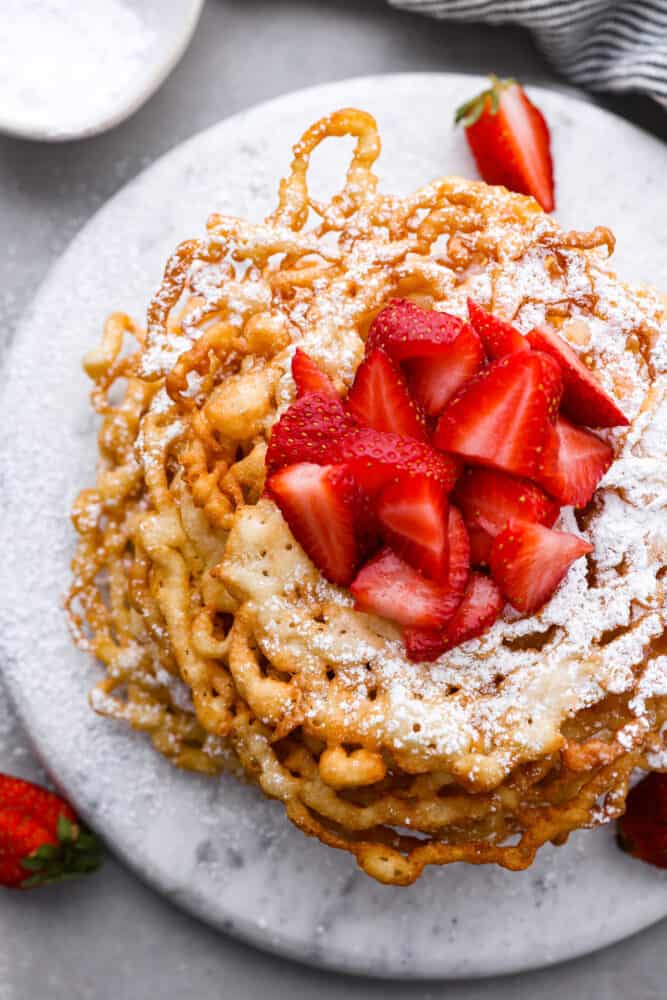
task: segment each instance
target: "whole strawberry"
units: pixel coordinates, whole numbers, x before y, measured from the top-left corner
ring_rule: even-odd
[[[618,822],[618,844],[625,851],[635,857],[661,868],[667,868],[667,774],[653,772],[637,784],[628,794],[625,814]]]
[[[513,191],[534,196],[546,212],[554,209],[554,185],[549,130],[542,113],[529,99],[520,84],[511,79],[501,80],[492,75],[490,87],[460,107],[456,112],[455,121],[464,123],[467,139],[482,177],[488,184],[503,185]]]
[[[57,795],[31,783],[8,775],[0,774],[0,885],[8,888],[21,889],[31,888],[94,871],[101,865],[101,848],[96,838],[79,823],[71,807]]]

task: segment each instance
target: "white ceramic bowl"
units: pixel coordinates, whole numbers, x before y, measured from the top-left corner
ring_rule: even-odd
[[[38,96],[30,102],[25,100],[25,74],[13,74],[5,61],[5,74],[0,64],[0,132],[28,139],[56,142],[81,138],[101,133],[120,123],[136,111],[153,95],[181,58],[192,37],[202,11],[204,0],[118,0],[114,8],[137,22],[140,30],[134,40],[138,57],[129,64],[132,73],[122,74],[116,95],[96,89],[92,80],[80,109],[73,108],[68,101],[54,102],[55,86],[48,100],[40,103],[40,87],[35,81],[39,73],[31,73],[30,93]],[[47,20],[45,33],[34,31],[34,45],[26,38],[24,13],[12,17],[11,4],[8,12],[3,10],[3,33],[6,44],[21,54],[30,70],[29,59],[39,59],[39,45],[59,44],[65,33],[64,22],[72,23],[72,17],[61,17],[55,37],[49,38],[48,31],[55,23]],[[111,33],[104,53],[111,59],[115,53],[121,57],[126,40]],[[86,0],[85,15],[94,18],[107,10],[102,0]],[[59,53],[65,66],[73,51],[64,45]],[[83,81],[86,76],[83,58],[78,69],[78,79]],[[79,8],[76,21],[84,22]],[[90,61],[90,53],[84,49],[83,55]],[[22,86],[24,93],[21,99],[17,92]]]

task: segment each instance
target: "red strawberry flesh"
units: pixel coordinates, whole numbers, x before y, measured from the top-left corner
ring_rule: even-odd
[[[0,808],[18,808],[34,817],[56,837],[59,817],[63,817],[72,823],[76,823],[76,816],[70,805],[59,796],[53,792],[20,778],[0,773]]]
[[[504,599],[495,583],[488,577],[474,572],[470,577],[463,597],[455,612],[443,628],[439,630],[429,629],[405,629],[405,640],[408,659],[418,662],[429,662],[436,659],[445,652],[474,638],[478,638],[494,623],[500,614],[504,605]]]
[[[456,116],[457,121],[462,120],[466,130],[466,137],[482,177],[489,184],[503,185],[509,189],[534,196],[546,212],[554,209],[554,184],[549,131],[543,115],[530,100],[521,86],[512,80],[502,81],[492,78],[492,87],[460,108]]]
[[[613,448],[588,430],[576,426],[563,417],[559,417],[544,455],[543,462],[538,477],[545,489],[562,504],[583,507],[590,501],[601,479],[613,461]]]
[[[372,493],[405,476],[414,475],[423,475],[437,480],[447,492],[453,487],[460,470],[460,464],[451,456],[442,454],[427,444],[401,435],[377,431],[370,428],[360,428],[341,437],[334,452],[338,461],[348,463],[361,486]]]
[[[383,617],[402,625],[438,626],[443,624],[453,613],[461,599],[459,595],[424,577],[389,548],[385,548],[370,561],[363,566],[350,588],[358,610]]]
[[[444,344],[438,357],[419,358],[407,361],[405,364],[411,391],[428,416],[438,416],[452,397],[470,377],[477,373],[484,363],[485,355],[481,340],[470,324],[464,324],[460,332],[450,344]]]
[[[376,430],[405,435],[425,442],[428,436],[424,422],[410,394],[405,377],[395,364],[383,350],[375,349],[369,353],[357,370],[354,382],[347,398],[347,407],[359,423]]]
[[[520,612],[533,613],[541,608],[553,594],[574,561],[592,550],[592,546],[584,540],[572,534],[553,530],[539,524],[512,519],[506,528],[496,536],[491,553],[490,561],[491,575],[508,601]]]
[[[335,389],[328,375],[319,368],[309,355],[297,347],[292,360],[292,374],[297,387],[297,396],[300,397],[311,392],[320,392],[328,395],[337,396]]]
[[[9,806],[0,806],[0,885],[10,888],[21,888],[31,877],[31,871],[23,865],[23,861],[29,858],[40,848],[47,844],[57,844],[57,838],[32,815],[17,807]]]
[[[357,541],[356,528],[361,501],[358,486],[346,465],[321,466],[311,463],[299,463],[282,469],[271,477],[267,485],[268,492],[274,499],[298,542],[327,579],[341,585],[349,584],[353,578],[359,561],[359,545]]]
[[[559,505],[539,487],[528,480],[516,478],[494,470],[478,468],[466,470],[457,484],[454,496],[468,524],[482,529],[491,536],[495,536],[506,527],[509,520],[515,518],[537,522],[551,527],[559,514]]]
[[[446,581],[448,570],[448,508],[447,493],[437,481],[423,476],[415,476],[406,478],[384,490],[378,499],[377,510],[382,532],[386,541],[398,555],[428,578],[441,582]]]
[[[377,315],[370,328],[366,344],[366,356],[379,347],[397,362],[416,357],[437,357],[445,346],[449,345],[460,333],[464,323],[461,318],[432,309],[425,309],[406,299],[394,299]]]
[[[311,462],[319,464],[331,464],[337,461],[334,455],[341,437],[355,429],[357,425],[340,400],[326,393],[317,392],[306,394],[289,407],[272,429],[266,456],[266,465],[269,474],[284,466],[302,462]]]
[[[571,346],[567,343],[551,328],[545,326],[534,329],[527,334],[528,339],[534,349],[549,355],[557,361],[561,368],[564,387],[562,403],[562,408],[569,417],[577,423],[593,427],[628,426],[629,421],[615,403],[604,390],[593,374],[581,360]]]
[[[488,312],[469,298],[467,303],[470,322],[481,339],[486,352],[491,359],[498,359],[506,355],[530,349],[530,345],[526,338],[509,323]]]
[[[549,428],[549,403],[544,388],[542,361],[531,352],[519,352],[496,361],[467,383],[447,406],[439,421],[434,438],[435,446],[445,452],[452,452],[471,462],[501,469],[515,475],[532,478],[539,467]]]
[[[653,772],[645,777],[631,789],[627,797],[625,813],[618,822],[618,834],[619,846],[634,857],[663,869],[667,869],[667,774]]]

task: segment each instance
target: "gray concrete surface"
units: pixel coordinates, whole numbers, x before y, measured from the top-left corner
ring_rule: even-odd
[[[318,82],[368,73],[415,70],[493,71],[533,82],[561,85],[524,32],[507,28],[453,27],[389,10],[381,0],[292,0],[209,0],[191,48],[164,87],[133,119],[102,137],[61,146],[42,146],[0,137],[0,348],[9,341],[18,318],[47,269],[93,211],[130,178],[176,143],[223,117],[266,98]],[[628,998],[632,1000],[654,1000],[665,995],[667,926],[665,922],[632,939],[587,958],[536,973],[472,983],[393,985],[326,974],[267,956],[213,932],[176,910],[110,858],[102,872],[88,880],[30,894],[0,894],[0,1000],[32,1000],[33,996],[63,1000],[142,1000],[158,996],[170,1000],[186,993],[198,1000],[316,997],[326,1000],[384,997],[405,1000],[524,1000]],[[38,779],[41,774],[27,741],[0,690],[0,769]],[[646,99],[629,97],[602,103],[667,139],[667,115]]]

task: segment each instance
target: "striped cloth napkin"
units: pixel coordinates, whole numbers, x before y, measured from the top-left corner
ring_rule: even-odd
[[[667,107],[667,0],[388,0],[394,6],[444,19],[495,24],[512,22],[530,29],[545,55],[557,70],[576,84],[592,90],[617,92],[636,91],[646,93]]]

